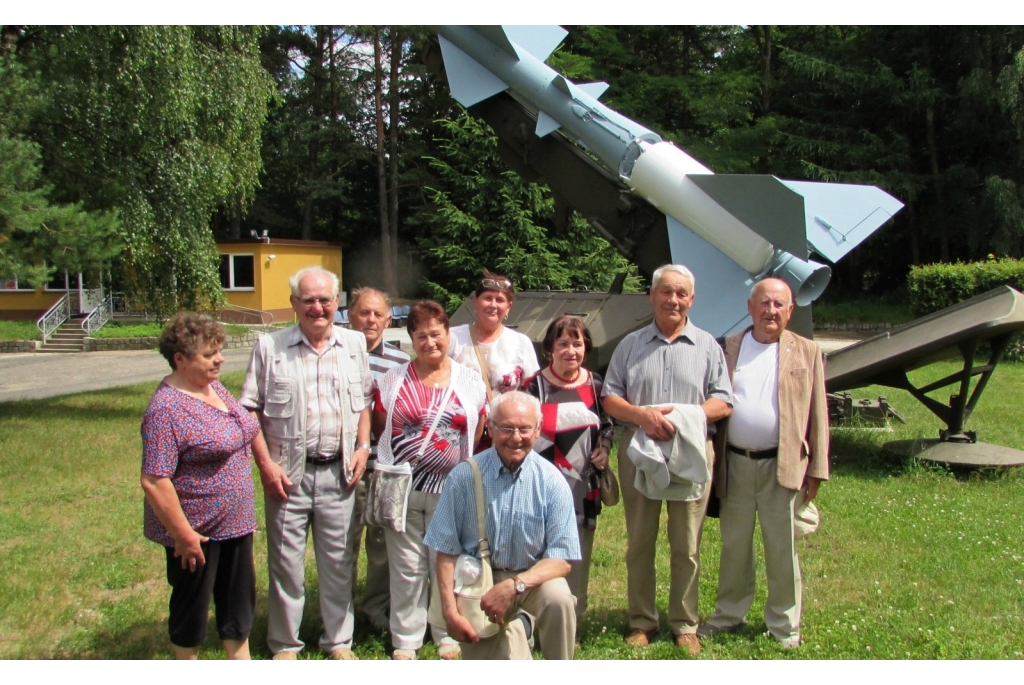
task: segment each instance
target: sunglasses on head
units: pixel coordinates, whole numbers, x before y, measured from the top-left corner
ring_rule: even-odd
[[[483,278],[480,283],[483,288],[488,289],[495,289],[507,291],[511,290],[512,285],[511,281],[504,279]]]

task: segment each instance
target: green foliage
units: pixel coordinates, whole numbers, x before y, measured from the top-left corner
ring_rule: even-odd
[[[113,339],[160,336],[164,328],[164,324],[157,322],[153,322],[137,324],[127,324],[114,322],[93,333],[94,338]],[[224,324],[225,330],[228,336],[237,336],[249,333],[250,329],[244,326],[229,324]]]
[[[577,214],[572,217],[563,235],[553,228],[554,202],[548,189],[525,181],[509,169],[498,156],[496,136],[483,122],[465,114],[455,120],[442,122],[444,134],[437,142],[441,153],[429,160],[436,179],[434,187],[428,189],[431,205],[421,220],[426,226],[418,241],[419,252],[431,267],[431,278],[426,284],[432,296],[453,310],[475,286],[483,267],[508,275],[519,289],[541,288],[568,289],[580,286],[606,291],[617,273],[632,270],[629,264]],[[634,289],[640,284],[634,277],[628,285]]]
[[[12,321],[0,320],[0,341],[31,340],[38,340],[40,336],[39,330],[33,321]]]
[[[922,316],[945,308],[1004,285],[1024,292],[1024,260],[992,258],[982,262],[946,264],[941,263],[912,267],[908,278],[911,306],[915,316]]]
[[[115,234],[119,226],[115,212],[87,212],[81,203],[60,204],[51,202],[53,187],[44,180],[40,160],[40,146],[27,137],[29,120],[40,104],[38,85],[24,76],[24,68],[9,55],[0,53],[0,281],[15,278],[20,286],[38,287],[44,284],[54,271],[95,272],[107,264],[121,246]]]
[[[80,26],[40,28],[18,56],[39,75],[46,97],[35,122],[34,135],[41,141],[48,178],[66,199],[84,202],[88,208],[118,209],[122,223],[121,287],[133,294],[135,300],[157,310],[208,309],[222,301],[216,248],[209,226],[211,215],[219,204],[230,201],[244,208],[253,197],[261,164],[259,141],[272,86],[260,63],[258,49],[259,27],[115,26]]]

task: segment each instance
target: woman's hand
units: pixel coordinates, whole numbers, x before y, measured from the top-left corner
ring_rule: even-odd
[[[181,559],[181,568],[193,572],[205,564],[205,556],[202,549],[201,544],[207,542],[209,538],[200,535],[190,528],[187,534],[175,538],[175,547],[174,556]]]
[[[608,448],[602,445],[600,445],[592,451],[591,458],[591,462],[595,468],[602,471],[607,468],[609,461],[609,452]]]

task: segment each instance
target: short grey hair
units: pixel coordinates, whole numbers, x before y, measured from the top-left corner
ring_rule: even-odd
[[[331,284],[332,292],[332,296],[337,296],[340,288],[340,282],[338,276],[329,270],[319,266],[310,266],[299,270],[295,274],[290,277],[289,282],[292,296],[298,298],[300,295],[300,284],[302,279],[308,275],[313,274],[321,275],[327,278]]]
[[[686,266],[675,264],[666,264],[655,270],[652,277],[652,290],[657,287],[661,279],[666,272],[674,272],[679,274],[690,281],[691,289],[695,291],[695,278],[690,270]]]
[[[520,391],[512,391],[494,396],[489,405],[489,420],[492,424],[497,425],[495,418],[498,412],[505,404],[519,402],[528,404],[535,414],[537,427],[541,424],[542,418],[541,404],[537,398],[527,393]]]
[[[370,295],[375,295],[379,297],[385,305],[388,314],[390,315],[392,306],[392,301],[387,293],[372,287],[360,287],[352,290],[351,295],[350,302],[348,306],[350,310],[354,310],[357,306],[359,301],[363,296]]]

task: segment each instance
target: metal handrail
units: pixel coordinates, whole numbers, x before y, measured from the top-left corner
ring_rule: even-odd
[[[98,331],[112,319],[112,298],[107,297],[102,299],[98,305],[83,319],[81,326],[87,335],[91,336],[93,332]]]
[[[69,293],[65,292],[63,296],[56,302],[41,316],[37,319],[36,324],[41,333],[43,343],[45,344],[49,337],[65,322],[70,319],[70,300]]]
[[[222,307],[222,311],[231,311],[243,315],[243,321],[245,316],[254,316],[259,318],[259,324],[252,324],[262,326],[262,332],[266,333],[273,322],[274,316],[272,312],[245,307],[231,303],[227,303]]]

